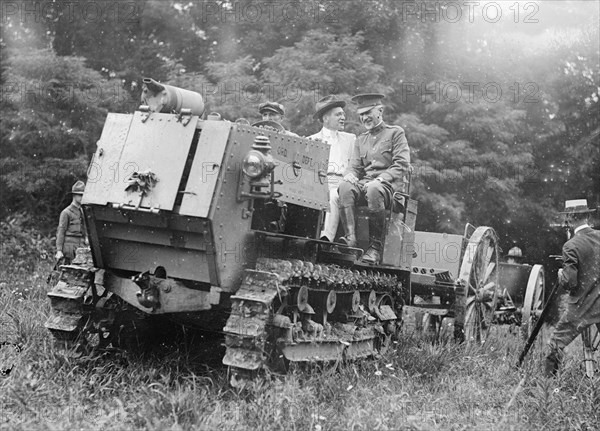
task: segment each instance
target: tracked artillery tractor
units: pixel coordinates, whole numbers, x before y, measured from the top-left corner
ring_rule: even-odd
[[[80,250],[74,264],[62,266],[59,278],[49,295],[53,309],[45,326],[60,340],[75,349],[126,345],[133,340],[152,336],[154,318],[161,317],[202,328],[223,331],[227,350],[222,362],[231,368],[234,383],[237,375],[265,368],[280,368],[292,362],[332,361],[370,357],[386,349],[400,326],[404,306],[412,306],[417,295],[442,297],[440,304],[427,304],[432,311],[456,318],[459,335],[480,337],[490,324],[488,311],[497,298],[497,248],[494,230],[482,226],[463,236],[414,232],[418,204],[406,194],[396,196],[398,204],[389,212],[381,266],[360,265],[360,249],[341,250],[316,239],[328,204],[327,170],[329,149],[325,143],[227,121],[201,120],[205,106],[199,94],[144,79],[143,104],[134,114],[109,113],[88,171],[88,179],[82,203],[91,253]],[[359,246],[368,241],[366,211],[358,211]],[[434,266],[412,265],[432,252],[439,253]]]

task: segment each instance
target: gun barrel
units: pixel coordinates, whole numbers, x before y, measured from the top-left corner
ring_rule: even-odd
[[[141,99],[142,104],[149,106],[151,111],[155,112],[172,113],[172,112],[179,113],[184,109],[189,109],[193,115],[201,116],[204,112],[205,105],[202,96],[198,93],[169,85],[160,83],[151,78],[143,78],[143,85],[144,83]]]
[[[151,78],[143,78],[144,90],[145,91],[147,90],[146,89],[151,92],[155,95],[165,90],[165,89],[164,85],[163,85]]]

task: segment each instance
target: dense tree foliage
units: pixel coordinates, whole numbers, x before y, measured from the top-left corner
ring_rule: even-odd
[[[258,120],[257,104],[270,98],[286,105],[286,126],[303,136],[314,133],[321,126],[311,118],[317,98],[334,93],[346,98],[360,91],[386,92],[386,121],[405,127],[414,161],[413,192],[420,203],[418,229],[457,233],[467,223],[492,225],[499,232],[503,249],[518,243],[533,260],[542,257],[557,241],[549,226],[565,199],[587,197],[593,205],[600,202],[600,157],[598,104],[600,81],[597,8],[581,2],[539,2],[538,24],[523,25],[528,10],[503,8],[504,19],[494,25],[481,17],[481,8],[471,18],[465,9],[459,17],[449,6],[390,0],[330,2],[224,1],[189,2],[137,0],[129,2],[98,2],[83,0],[73,12],[55,2],[37,19],[24,19],[19,13],[6,16],[2,27],[0,152],[2,200],[1,218],[25,213],[38,225],[51,229],[70,185],[77,178],[83,178],[107,111],[129,112],[136,108],[142,77],[147,76],[202,93],[207,103],[207,112],[216,111],[228,119]],[[359,134],[360,126],[351,108],[347,110],[348,130]]]

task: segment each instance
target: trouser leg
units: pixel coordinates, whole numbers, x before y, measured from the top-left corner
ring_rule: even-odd
[[[545,363],[545,373],[547,377],[555,376],[562,362],[564,354],[564,349],[578,336],[582,333],[586,326],[583,326],[581,321],[576,314],[575,304],[568,304],[566,309],[558,323],[548,343],[550,352],[546,358]]]
[[[355,218],[355,210],[356,202],[360,196],[360,189],[356,186],[348,182],[342,182],[338,188],[339,200],[339,205],[340,219],[345,233],[345,237],[340,239],[340,242],[344,243],[351,247],[356,247]]]
[[[329,241],[333,242],[338,228],[340,218],[339,201],[339,196],[337,187],[330,189],[329,201],[330,207],[330,211],[326,213],[325,218],[323,229],[320,237],[326,237]]]

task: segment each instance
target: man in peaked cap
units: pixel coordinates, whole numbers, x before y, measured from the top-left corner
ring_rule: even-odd
[[[259,112],[262,116],[262,120],[268,120],[275,121],[280,123],[285,115],[285,109],[280,103],[268,101],[259,105]]]
[[[558,283],[570,293],[566,308],[559,321],[549,342],[550,352],[546,359],[545,368],[546,376],[550,377],[556,374],[562,360],[564,349],[590,325],[596,324],[600,331],[600,232],[591,228],[588,224],[590,215],[597,210],[588,208],[587,199],[566,200],[564,213],[567,221],[575,231],[573,237],[565,243],[562,249],[563,267],[558,272]]]
[[[311,139],[319,139],[330,145],[329,162],[327,174],[328,179],[330,211],[326,214],[323,230],[321,234],[321,240],[333,242],[339,225],[339,202],[338,187],[349,164],[356,138],[354,134],[343,132],[345,124],[345,113],[343,109],[347,103],[333,95],[321,98],[315,105],[315,113],[312,117],[324,124],[320,132],[307,137]]]
[[[268,101],[259,105],[259,112],[262,117],[262,122],[269,121],[275,122],[281,124],[285,115],[285,110],[282,104],[276,102]],[[282,126],[285,134],[293,136],[299,136],[292,132],[287,130]]]
[[[61,212],[58,225],[56,239],[56,247],[57,251],[55,257],[57,261],[61,261],[65,264],[70,264],[75,257],[75,253],[78,247],[84,247],[85,237],[83,215],[81,207],[81,203],[85,185],[82,181],[77,181],[72,187],[72,201],[70,205]]]
[[[382,101],[385,96],[377,93],[358,94],[351,99],[357,106],[357,115],[367,131],[358,136],[354,147],[350,165],[338,190],[340,203],[340,214],[346,236],[340,241],[352,247],[356,246],[355,223],[355,206],[365,199],[369,210],[369,246],[362,259],[365,263],[376,264],[380,262],[386,214],[385,209],[391,206],[394,193],[405,189],[405,179],[410,167],[410,153],[404,130],[398,126],[386,124],[383,120],[383,106]]]

